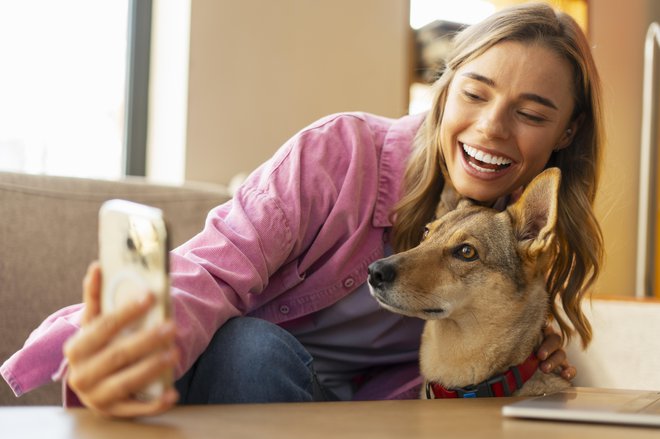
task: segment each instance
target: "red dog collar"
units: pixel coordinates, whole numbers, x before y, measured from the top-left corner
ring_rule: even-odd
[[[428,399],[451,398],[499,397],[506,396],[510,396],[524,385],[537,370],[539,361],[535,354],[533,353],[521,364],[510,368],[505,372],[489,379],[478,384],[465,387],[448,389],[438,383],[426,381],[426,395]]]

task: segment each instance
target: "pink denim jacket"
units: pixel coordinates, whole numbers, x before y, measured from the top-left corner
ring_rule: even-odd
[[[399,200],[405,164],[411,151],[412,141],[425,116],[407,116],[396,120],[363,113],[347,113],[328,116],[305,128],[282,146],[273,157],[252,173],[230,201],[211,210],[201,233],[170,253],[172,298],[177,329],[177,345],[182,356],[176,375],[181,376],[205,349],[216,330],[230,317],[249,314],[281,325],[329,306],[366,282],[368,264],[383,256],[392,207]],[[62,344],[78,330],[82,304],[60,310],[49,317],[30,335],[24,347],[2,365],[0,372],[18,396],[50,381],[63,362]],[[379,376],[372,387],[358,396],[363,399],[383,399],[413,397],[420,382],[415,364],[407,368]]]

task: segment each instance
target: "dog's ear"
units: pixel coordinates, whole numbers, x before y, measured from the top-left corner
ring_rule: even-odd
[[[507,209],[513,220],[514,226],[514,233],[520,243],[524,243],[530,255],[535,255],[548,249],[554,240],[554,231],[557,220],[557,208],[561,174],[559,168],[549,168],[541,173],[527,186],[519,199]]]

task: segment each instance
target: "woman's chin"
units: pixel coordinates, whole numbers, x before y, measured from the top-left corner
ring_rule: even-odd
[[[503,195],[507,195],[505,191],[500,192],[494,184],[485,184],[482,182],[467,178],[462,178],[458,177],[455,181],[452,177],[452,182],[456,190],[463,196],[471,199],[483,205],[490,205]]]
[[[494,172],[492,173],[478,172],[473,169],[468,169],[470,164],[460,163],[458,169],[454,169],[455,173],[450,171],[450,177],[455,188],[463,196],[469,198],[485,205],[489,205],[493,203],[503,196],[507,195],[510,191],[512,185],[507,181],[510,174],[510,169],[503,172]]]

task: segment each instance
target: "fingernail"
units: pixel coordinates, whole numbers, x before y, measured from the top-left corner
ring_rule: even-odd
[[[553,368],[552,364],[548,363],[543,365],[543,371],[547,373],[548,372],[550,372]]]
[[[540,350],[537,354],[537,357],[541,360],[545,360],[548,356],[548,352],[544,350]]]

